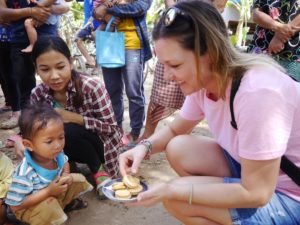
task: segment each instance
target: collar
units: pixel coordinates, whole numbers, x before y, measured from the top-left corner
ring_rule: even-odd
[[[27,149],[25,149],[24,154],[25,157],[27,162],[35,171],[44,182],[48,183],[52,181],[58,176],[64,165],[64,154],[63,152],[59,153],[59,154],[55,160],[56,160],[57,164],[57,168],[53,170],[50,170],[43,167],[36,163],[32,158],[29,150]]]

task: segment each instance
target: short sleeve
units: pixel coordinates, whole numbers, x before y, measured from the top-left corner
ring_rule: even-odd
[[[267,160],[280,157],[283,155],[287,147],[293,124],[294,113],[296,107],[284,94],[277,90],[273,89],[261,89],[255,92],[245,92],[238,97],[234,105],[236,110],[235,113],[237,116],[239,147],[239,155],[244,158],[255,160],[258,159]],[[291,100],[294,96],[289,96]]]
[[[7,196],[5,201],[7,205],[16,206],[20,205],[25,200],[28,195],[32,193],[33,189],[33,186],[32,181],[27,178],[28,177],[15,175],[13,177],[12,183],[8,191]]]
[[[184,119],[189,120],[193,120],[193,121],[197,120],[201,120],[204,118],[204,114],[202,109],[200,105],[201,99],[201,94],[197,92],[198,93],[195,93],[186,97],[184,103],[180,112],[180,114]]]

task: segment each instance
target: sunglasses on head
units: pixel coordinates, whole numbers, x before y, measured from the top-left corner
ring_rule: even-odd
[[[177,16],[180,15],[186,17],[187,17],[186,13],[181,10],[178,8],[174,6],[173,6],[168,9],[167,9],[163,15],[163,24],[167,27],[173,24]]]

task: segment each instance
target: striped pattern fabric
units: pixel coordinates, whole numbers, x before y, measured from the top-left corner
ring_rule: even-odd
[[[176,82],[172,81],[167,81],[163,79],[164,67],[161,63],[157,62],[155,70],[154,75],[153,85],[150,98],[151,102],[149,106],[150,112],[150,119],[152,123],[156,122],[167,117],[172,114],[176,110],[181,108],[185,98],[182,92]]]
[[[12,182],[9,188],[5,201],[7,205],[16,206],[21,204],[25,200],[27,196],[35,193],[48,186],[52,181],[45,178],[40,175],[39,171],[28,163],[27,157],[24,157],[20,164],[16,168],[15,173],[14,171]],[[64,157],[64,163],[66,163],[68,159],[62,152],[58,157]],[[58,170],[57,175],[61,174],[63,167]]]
[[[81,89],[83,96],[83,102],[82,106],[75,108],[73,101],[76,91],[75,86],[72,80],[69,82],[66,93],[67,97],[67,101],[65,109],[66,110],[77,113],[83,116],[85,128],[97,134],[103,143],[104,147],[105,169],[113,178],[117,177],[119,169],[118,164],[118,160],[119,150],[122,145],[121,139],[122,135],[120,128],[117,124],[110,99],[104,85],[97,79],[84,75],[80,75],[81,83]],[[52,105],[54,99],[49,87],[42,83],[33,90],[31,96],[31,104],[40,101],[45,101]]]

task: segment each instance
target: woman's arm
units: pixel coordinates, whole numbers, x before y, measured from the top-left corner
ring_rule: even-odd
[[[152,2],[152,0],[137,0],[132,3],[128,4],[122,4],[116,5],[110,8],[107,8],[107,13],[109,13],[117,17],[123,18],[126,17],[134,18],[139,17],[145,15],[147,11],[150,7]]]
[[[0,0],[0,21],[4,21],[5,23],[18,20],[29,17],[33,17],[35,19],[39,21],[44,22],[47,20],[51,13],[49,8],[36,6],[37,7],[28,7],[24,8],[16,9],[7,8],[7,6],[5,0]]]
[[[253,20],[256,23],[260,26],[266,29],[269,29],[277,33],[279,39],[282,41],[286,42],[289,38],[293,36],[296,30],[295,26],[292,24],[287,24],[281,23],[273,19],[272,17],[265,13],[259,10],[261,9],[257,8],[254,8],[252,12]]]
[[[277,159],[261,161],[257,161],[242,159],[241,163],[242,165],[242,174],[241,183],[225,184],[226,183],[197,184],[193,185],[193,197],[192,202],[194,203],[212,207],[223,208],[256,208],[267,204],[274,192],[277,181],[279,171],[280,159]],[[180,186],[181,185],[172,186],[171,184],[169,195],[168,193],[168,198],[172,198],[175,200],[188,201],[190,193],[190,185]],[[184,195],[181,193],[187,193]]]
[[[177,136],[177,135],[189,133],[193,128],[200,121],[192,121],[186,120],[179,115],[170,123],[170,124],[156,132],[152,136],[147,139],[151,145],[151,153],[157,153],[165,150],[167,145],[173,137]],[[149,152],[148,151],[149,147],[143,144],[139,144],[134,148],[122,153],[119,157],[120,172],[123,176],[127,173],[137,173],[139,167],[142,161]]]
[[[274,192],[277,181],[279,169],[280,159],[257,161],[242,159],[242,178],[241,183],[223,183],[223,178],[202,176],[185,177],[179,178],[168,183],[163,183],[153,186],[147,191],[138,195],[138,202],[134,205],[139,205],[150,206],[161,201],[181,201],[187,203],[215,208],[258,208],[268,203]]]
[[[167,145],[172,138],[179,135],[188,133],[200,122],[198,121],[193,121],[187,120],[178,115],[171,123],[156,132],[151,136],[147,139],[152,143],[152,154],[157,153],[165,150]]]

